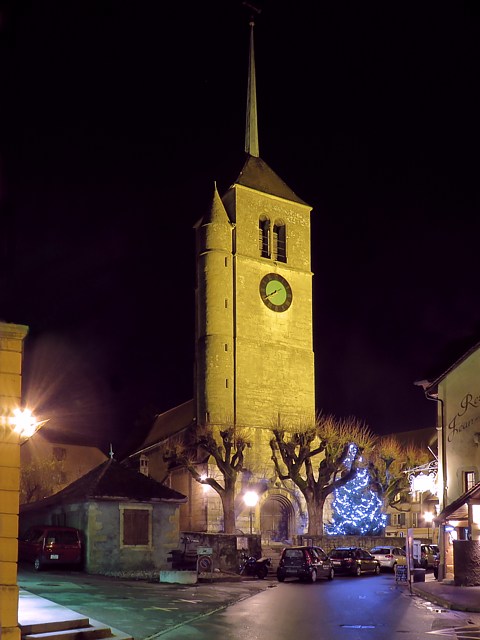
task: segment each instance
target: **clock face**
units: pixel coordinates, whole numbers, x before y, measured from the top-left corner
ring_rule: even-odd
[[[278,274],[271,273],[264,276],[260,283],[260,295],[265,305],[270,309],[277,312],[282,312],[287,310],[291,306],[293,294],[290,285],[284,277]]]

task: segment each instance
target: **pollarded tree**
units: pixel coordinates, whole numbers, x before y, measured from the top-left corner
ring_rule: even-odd
[[[338,488],[344,485],[352,479],[363,462],[362,456],[369,455],[374,443],[374,436],[366,426],[355,418],[341,419],[320,414],[313,425],[306,424],[296,428],[279,425],[272,428],[274,437],[271,439],[272,457],[278,477],[283,481],[290,480],[296,485],[304,497],[308,513],[308,535],[323,535],[323,514],[325,502],[328,496]],[[352,455],[351,444],[357,445]]]
[[[219,496],[222,503],[224,518],[224,533],[234,533],[236,528],[235,505],[235,489],[239,476],[244,470],[244,450],[249,445],[248,432],[244,429],[232,426],[225,426],[205,425],[192,431],[189,441],[177,441],[170,444],[169,448],[164,451],[163,458],[168,464],[170,469],[174,467],[182,467],[188,470],[194,479],[201,484],[209,485]],[[216,467],[223,478],[219,481],[216,477],[204,475],[204,468],[210,457],[214,460]]]
[[[383,501],[385,506],[389,506],[400,510],[400,505],[408,501],[408,495],[410,488],[407,470],[429,463],[431,458],[427,451],[413,445],[404,446],[395,436],[385,436],[377,441],[370,455],[369,471],[372,482],[372,487]]]

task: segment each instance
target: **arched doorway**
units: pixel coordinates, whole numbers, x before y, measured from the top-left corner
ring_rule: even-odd
[[[291,502],[285,497],[279,494],[275,494],[268,497],[261,507],[260,518],[260,524],[262,535],[262,540],[266,542],[279,542],[290,539],[294,531],[294,511]]]

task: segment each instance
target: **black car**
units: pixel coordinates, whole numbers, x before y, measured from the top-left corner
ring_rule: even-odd
[[[366,550],[358,547],[338,547],[330,552],[329,556],[335,573],[349,574],[359,576],[363,573],[372,572],[379,575],[381,566],[379,560]]]
[[[319,547],[313,546],[294,546],[283,549],[277,570],[277,578],[279,582],[283,582],[287,578],[296,578],[302,581],[314,582],[321,577],[332,580],[334,576],[334,571],[330,560],[326,553]]]

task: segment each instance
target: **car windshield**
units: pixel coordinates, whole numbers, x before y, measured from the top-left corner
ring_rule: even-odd
[[[382,554],[387,555],[392,553],[392,550],[389,548],[384,548],[378,547],[380,548],[375,548],[370,551],[370,553],[375,554]]]

